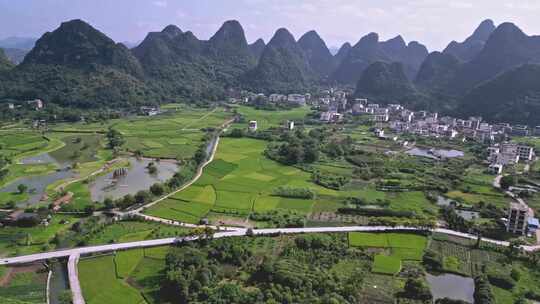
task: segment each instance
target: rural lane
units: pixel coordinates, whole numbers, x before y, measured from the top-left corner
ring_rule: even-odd
[[[68,263],[68,273],[69,283],[70,289],[72,293],[72,304],[85,304],[78,276],[78,271],[77,266],[80,258],[80,254],[74,253],[69,256]]]

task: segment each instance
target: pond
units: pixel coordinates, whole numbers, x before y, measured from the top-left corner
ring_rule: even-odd
[[[426,277],[428,284],[433,295],[435,300],[442,298],[448,298],[452,299],[465,301],[470,303],[474,303],[474,280],[471,278],[464,277],[452,274],[445,274],[436,276],[428,273]]]
[[[0,192],[7,192],[11,193],[18,192],[18,185],[23,184],[27,186],[29,197],[27,201],[23,202],[20,205],[28,207],[38,204],[45,195],[47,186],[61,180],[73,178],[78,175],[70,169],[71,162],[63,162],[47,153],[43,153],[35,156],[25,158],[20,161],[23,164],[46,164],[51,163],[57,165],[60,169],[54,172],[48,174],[21,178],[11,183],[0,189]]]
[[[435,159],[446,158],[453,158],[462,157],[464,156],[464,152],[457,150],[432,149],[413,148],[405,152],[407,153],[407,154],[415,156],[424,157]]]
[[[23,164],[43,164],[52,163],[57,164],[61,167],[63,167],[62,164],[48,153],[45,153],[30,157],[25,158],[20,161]]]
[[[6,192],[11,193],[18,192],[17,188],[19,184],[23,184],[28,187],[29,199],[22,205],[27,207],[37,205],[40,201],[46,192],[47,186],[58,181],[71,178],[76,177],[76,173],[71,170],[66,168],[64,169],[58,170],[49,174],[37,176],[33,176],[19,179],[8,185],[0,189],[0,192]]]
[[[149,159],[143,159],[139,160],[134,157],[129,158],[130,166],[126,171],[124,175],[114,177],[114,171],[104,175],[97,176],[96,179],[89,184],[89,188],[92,201],[102,201],[106,198],[117,199],[129,194],[135,194],[141,190],[148,190],[153,184],[165,182],[173,176],[178,170],[178,164],[174,161],[163,160],[159,162]],[[148,173],[147,165],[153,161],[157,168],[157,172],[153,174]]]

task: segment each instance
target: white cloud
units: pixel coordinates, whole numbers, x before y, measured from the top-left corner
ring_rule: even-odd
[[[168,2],[164,0],[157,0],[159,1],[154,1],[153,4],[154,5],[158,7],[164,8],[168,6]]]

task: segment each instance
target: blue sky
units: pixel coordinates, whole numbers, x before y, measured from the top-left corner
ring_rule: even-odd
[[[351,0],[0,0],[0,39],[10,36],[29,36],[38,37],[45,32],[53,30],[63,21],[77,18],[85,20],[117,41],[141,41],[148,31],[158,31],[169,24],[176,24],[183,30],[192,30],[199,38],[208,39],[225,20],[236,19],[242,22],[249,42],[261,37],[268,41],[277,28],[286,27],[297,37],[311,29],[317,30],[329,46],[338,46],[347,41],[354,43],[369,32],[378,32],[383,40],[401,33],[406,41],[417,40],[427,45],[430,50],[441,50],[451,39],[462,40],[484,19],[491,17],[497,24],[506,21],[514,22],[529,34],[540,33],[540,1],[536,0]]]

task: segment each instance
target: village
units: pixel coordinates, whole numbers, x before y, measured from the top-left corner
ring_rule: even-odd
[[[479,117],[470,117],[466,120],[449,116],[440,116],[439,113],[422,110],[416,111],[410,110],[399,104],[386,104],[372,103],[366,98],[356,98],[351,101],[350,92],[333,89],[329,89],[313,94],[272,94],[268,95],[243,92],[241,100],[232,98],[228,102],[256,103],[260,104],[273,103],[288,107],[299,107],[308,105],[320,112],[319,121],[324,124],[340,124],[345,123],[348,117],[361,117],[373,124],[373,136],[383,140],[399,141],[409,151],[413,151],[413,144],[406,140],[400,140],[400,136],[415,136],[467,143],[475,143],[484,147],[486,156],[485,160],[486,172],[494,176],[494,186],[500,188],[500,181],[506,174],[506,168],[513,173],[519,164],[523,171],[528,171],[537,158],[534,147],[514,141],[511,139],[532,136],[540,136],[540,125],[532,129],[523,125],[512,125],[508,123],[498,123],[492,124]],[[506,223],[507,231],[517,235],[528,236],[533,236],[537,233],[539,226],[539,220],[535,217],[535,213],[520,196],[525,192],[540,192],[540,185],[513,185],[504,192],[513,199],[508,205],[506,218],[501,219]],[[423,156],[443,159],[448,156],[441,150],[429,149]],[[257,121],[251,119],[248,124],[248,131],[257,131],[258,125]],[[287,130],[292,130],[295,126],[294,121],[287,120],[282,127]]]

